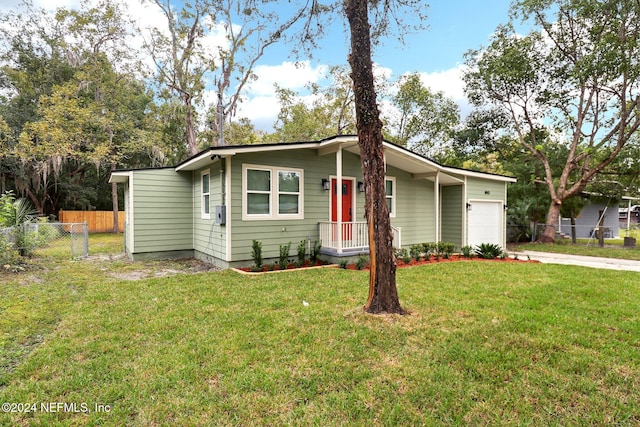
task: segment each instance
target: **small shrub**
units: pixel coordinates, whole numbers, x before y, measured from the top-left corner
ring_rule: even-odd
[[[436,245],[436,249],[437,255],[441,256],[446,259],[450,258],[450,257],[453,253],[455,246],[453,243],[449,242],[438,242]]]
[[[280,250],[279,263],[280,269],[286,269],[288,262],[291,244],[291,242],[287,243],[289,244],[284,245],[280,245]]]
[[[257,270],[261,269],[263,264],[262,249],[262,244],[261,242],[256,240],[252,240],[252,258],[254,262],[254,266]]]
[[[314,241],[314,243],[310,251],[310,255],[309,256],[310,260],[312,263],[316,263],[319,259],[321,244],[319,241]]]
[[[341,259],[339,262],[339,267],[346,270],[348,263],[347,259]]]
[[[472,247],[467,245],[461,248],[461,252],[464,258],[474,258],[472,257],[476,254],[475,253]]]
[[[397,249],[395,255],[397,260],[398,259],[402,259],[402,260],[405,264],[409,264],[411,262],[411,258],[407,250],[408,249]]]
[[[427,259],[428,260],[433,253],[434,251],[434,243],[422,243],[422,250],[424,254],[425,259]]]
[[[17,272],[25,269],[21,266],[22,262],[19,251],[15,249],[14,244],[8,241],[4,236],[0,235],[0,270],[3,270],[13,272]]]
[[[297,248],[297,262],[298,266],[302,266],[304,263],[306,259],[306,240],[301,240],[298,245]]]
[[[367,265],[367,264],[369,261],[368,257],[363,255],[361,255],[358,258],[357,262],[356,260],[356,268],[359,270],[363,270]]]
[[[423,250],[423,246],[422,244],[419,244],[415,245],[411,245],[409,251],[410,256],[417,261],[419,261],[422,256]]]
[[[502,255],[503,251],[500,245],[488,243],[483,243],[476,246],[475,252],[479,258],[486,259],[494,259],[499,257]]]

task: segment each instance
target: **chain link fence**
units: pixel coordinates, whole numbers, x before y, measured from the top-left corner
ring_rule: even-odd
[[[6,247],[10,246],[22,255],[30,254],[42,249],[46,249],[48,253],[61,256],[69,255],[72,258],[84,258],[88,256],[88,227],[86,223],[62,223],[34,222],[18,226],[0,229],[0,238]]]
[[[576,225],[574,226],[563,224],[561,228],[555,226],[555,236],[556,240],[563,239],[572,240],[574,230],[576,238],[582,241],[587,241],[587,245],[600,242],[606,239],[620,239],[625,247],[636,247],[636,242],[640,237],[640,224],[632,224],[628,229],[626,224],[620,223],[619,228],[611,227],[597,227],[582,225]],[[507,227],[507,243],[515,243],[532,242],[538,240],[544,232],[548,226],[543,223],[523,225],[509,224]]]

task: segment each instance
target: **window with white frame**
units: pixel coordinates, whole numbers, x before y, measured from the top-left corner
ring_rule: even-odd
[[[299,169],[244,164],[243,169],[243,219],[247,220],[258,219],[303,219],[303,171]]]
[[[390,217],[396,217],[396,181],[394,177],[386,177],[385,180],[385,187],[386,201],[389,211]]]
[[[201,172],[201,219],[210,219],[210,170],[206,170]]]

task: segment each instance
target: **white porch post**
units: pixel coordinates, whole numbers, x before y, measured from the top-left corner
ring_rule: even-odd
[[[342,211],[342,145],[340,145],[336,154],[336,192],[337,222],[337,238],[338,242],[337,247],[337,251],[339,254],[343,252]]]
[[[435,243],[440,241],[440,199],[439,176],[440,171],[436,171],[434,182],[434,201],[435,223]]]
[[[467,223],[468,213],[467,202],[468,204],[467,195],[467,178],[465,175],[464,180],[462,187],[462,196],[461,201],[462,207],[461,205],[462,213],[461,217],[462,219],[462,246],[468,246],[468,230]]]

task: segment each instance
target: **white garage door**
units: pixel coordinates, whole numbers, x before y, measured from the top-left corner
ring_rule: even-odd
[[[503,246],[503,233],[502,229],[503,223],[503,211],[502,202],[470,201],[470,209],[468,212],[468,245],[474,247],[482,243],[491,243]]]

